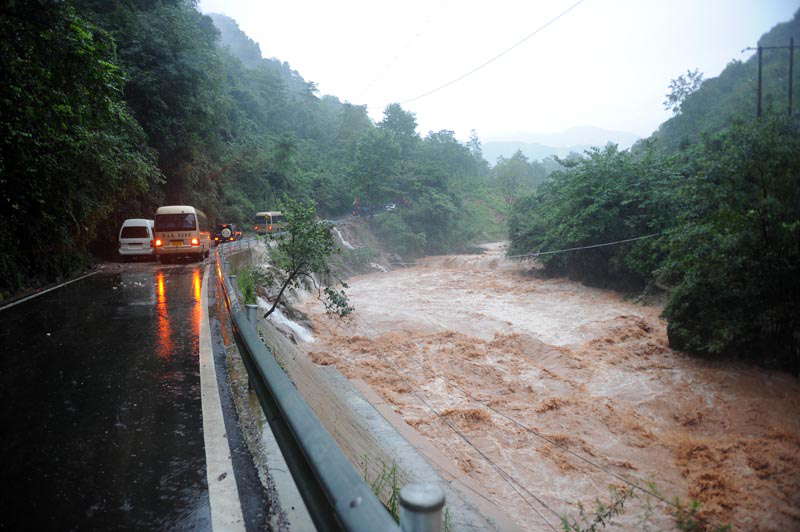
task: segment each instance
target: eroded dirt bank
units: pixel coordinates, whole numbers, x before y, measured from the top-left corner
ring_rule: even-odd
[[[395,407],[404,420],[441,449],[523,528],[537,530],[559,525],[557,515],[576,515],[578,501],[591,508],[596,497],[607,498],[609,486],[624,486],[624,478],[645,488],[652,481],[666,498],[697,499],[703,503],[703,516],[716,523],[730,523],[739,530],[800,530],[800,383],[789,375],[742,366],[719,366],[691,359],[668,348],[660,308],[635,305],[610,292],[588,288],[566,280],[542,280],[527,275],[524,266],[504,259],[500,245],[491,245],[485,255],[431,257],[410,268],[351,278],[349,295],[358,312],[348,324],[329,320],[313,302],[303,306],[314,322],[317,341],[304,346],[315,363],[335,366],[347,376],[365,381]],[[618,521],[624,529],[642,529],[645,516],[654,530],[672,527],[667,505],[641,492]]]

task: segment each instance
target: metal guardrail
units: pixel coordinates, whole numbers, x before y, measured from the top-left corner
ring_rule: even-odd
[[[224,258],[234,249],[239,250],[250,242],[236,241],[216,250],[217,273],[224,288],[226,302],[231,315],[235,333],[239,340],[244,361],[263,410],[314,523],[318,530],[377,531],[396,531],[401,530],[384,506],[358,474],[332,437],[322,425],[261,339],[239,303],[238,290],[230,275],[230,266]]]

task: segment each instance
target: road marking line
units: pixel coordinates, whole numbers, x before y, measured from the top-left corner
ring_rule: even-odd
[[[209,266],[205,267],[201,291],[201,315],[199,349],[199,355],[203,427],[212,528],[219,531],[245,530],[239,495],[232,463],[230,450],[225,428],[218,388],[211,341],[207,299],[209,272]]]
[[[72,283],[76,282],[87,277],[100,273],[101,270],[97,270],[71,280],[30,295],[8,304],[0,307],[0,311],[7,309],[24,302],[49,292],[65,286]]]

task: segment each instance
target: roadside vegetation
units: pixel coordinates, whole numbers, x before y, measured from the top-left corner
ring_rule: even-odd
[[[272,304],[263,317],[268,318],[284,299],[288,290],[310,290],[324,305],[327,313],[341,317],[349,315],[354,309],[350,306],[345,291],[348,285],[334,277],[329,264],[331,257],[339,252],[333,237],[330,224],[317,218],[315,209],[312,204],[284,198],[281,208],[285,219],[285,234],[276,236],[277,242],[275,246],[268,248],[268,261],[252,273],[257,284],[266,288],[269,293]]]
[[[417,134],[415,117],[396,104],[387,107],[384,118],[375,124],[361,107],[318,92],[316,86],[279,59],[263,59],[261,49],[224,15],[200,15],[193,0],[133,0],[125,3],[100,0],[35,0],[7,4],[0,15],[0,27],[9,38],[0,43],[0,60],[6,80],[0,88],[0,122],[4,140],[0,149],[0,212],[5,223],[0,230],[0,300],[27,286],[50,282],[91,264],[93,255],[112,255],[120,223],[128,217],[149,218],[159,204],[191,204],[206,212],[212,222],[249,224],[255,212],[275,208],[284,195],[313,204],[322,217],[333,218],[351,214],[356,202],[361,213],[403,253],[420,255],[460,249],[498,223],[489,201],[478,208],[472,198],[495,194],[487,164],[480,155],[480,142],[460,143],[449,130]]]
[[[698,72],[691,72],[674,81],[665,104],[676,113],[652,137],[624,152],[612,146],[590,150],[581,157],[563,162],[564,168],[553,173],[532,193],[514,202],[510,218],[511,256],[578,248],[635,239],[618,244],[538,256],[546,274],[566,275],[590,284],[637,292],[657,286],[668,291],[665,313],[671,347],[711,357],[735,356],[800,372],[800,112],[789,118],[786,111],[786,54],[765,55],[765,115],[755,118],[755,58],[732,62],[719,77],[702,82]],[[786,44],[790,36],[800,41],[800,10],[792,21],[778,25],[759,40],[761,45]],[[795,85],[794,102],[800,100],[800,89]],[[796,55],[794,69],[800,69],[800,59]]]
[[[686,502],[678,498],[668,501],[659,493],[655,485],[650,483],[643,495],[630,487],[611,486],[608,501],[595,499],[595,506],[591,511],[578,502],[578,516],[561,516],[561,527],[564,532],[597,532],[607,529],[615,529],[617,524],[614,519],[626,513],[626,504],[642,498],[643,508],[637,510],[637,515],[632,516],[637,520],[636,529],[646,531],[659,528],[653,523],[656,504],[666,505],[673,524],[673,529],[684,532],[729,532],[732,526],[714,524],[703,516],[701,504],[695,500]]]

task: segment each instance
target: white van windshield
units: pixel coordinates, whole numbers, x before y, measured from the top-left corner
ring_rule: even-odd
[[[155,231],[163,232],[164,231],[193,231],[197,229],[195,213],[183,213],[181,214],[166,214],[156,215],[155,220]]]

